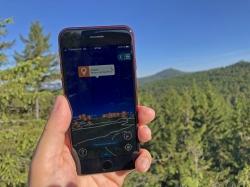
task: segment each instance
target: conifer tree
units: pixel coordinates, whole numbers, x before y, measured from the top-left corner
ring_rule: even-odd
[[[4,37],[6,36],[7,32],[6,26],[11,23],[12,23],[12,19],[11,18],[3,19],[0,18],[0,65],[7,62],[7,58],[5,53],[4,53],[6,49],[8,49],[13,45],[14,41],[4,41]]]
[[[29,33],[27,38],[21,35],[20,38],[22,42],[23,42],[25,46],[23,51],[21,53],[15,52],[15,53],[14,57],[17,63],[30,60],[30,62],[34,62],[33,60],[37,58],[41,58],[40,64],[36,64],[39,68],[43,68],[45,72],[41,75],[41,79],[37,80],[36,84],[30,85],[29,86],[36,96],[34,106],[35,117],[38,119],[41,115],[41,104],[40,106],[41,100],[40,102],[41,93],[46,90],[46,84],[50,81],[57,79],[58,79],[59,75],[59,72],[55,71],[54,67],[58,64],[56,60],[55,55],[50,53],[50,45],[49,41],[50,37],[50,34],[45,34],[41,25],[38,21],[36,21],[31,24]]]

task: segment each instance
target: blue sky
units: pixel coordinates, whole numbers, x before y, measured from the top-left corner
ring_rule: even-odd
[[[68,1],[64,0],[22,1],[1,0],[0,17],[4,18],[9,17],[13,17],[15,23],[8,27],[10,32],[6,39],[16,39],[16,43],[12,50],[8,51],[9,55],[13,54],[14,49],[20,51],[23,47],[19,39],[19,34],[27,35],[31,21],[39,20],[43,26],[46,33],[51,33],[51,52],[57,52],[57,36],[60,30],[65,27],[72,26],[110,25],[121,24],[126,24],[133,28],[136,38],[136,50],[138,73],[139,76],[149,75],[170,67],[186,71],[194,71],[203,70],[228,65],[240,60],[250,60],[250,0],[161,0],[163,1],[135,0],[109,0],[103,1],[99,0],[82,0]]]

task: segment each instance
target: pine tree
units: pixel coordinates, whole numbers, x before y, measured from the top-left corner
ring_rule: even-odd
[[[43,29],[41,25],[38,21],[31,23],[28,39],[21,35],[20,36],[21,41],[24,43],[25,47],[22,53],[15,52],[14,59],[15,57],[16,62],[31,60],[37,57],[41,57],[43,60],[41,64],[42,66],[47,67],[48,67],[53,60],[54,60],[55,56],[50,54],[50,46],[49,42],[50,38],[50,34],[47,34],[47,35],[43,33]]]
[[[249,98],[241,94],[237,95],[239,96],[234,97],[233,105],[233,109],[230,120],[230,128],[224,139],[224,142],[226,142],[227,154],[226,164],[231,167],[230,168],[230,173],[234,174],[231,176],[232,180],[237,181],[235,182],[243,183],[242,181],[242,177],[246,177],[244,176],[249,170],[249,165],[250,161],[249,156],[250,152],[249,148],[250,140],[250,126],[249,128],[250,120],[249,118],[250,114],[250,103]],[[250,183],[249,179],[246,178],[245,184],[246,183]],[[237,178],[235,175],[238,174]]]
[[[21,35],[20,38],[23,43],[24,43],[25,47],[22,53],[15,52],[15,53],[14,57],[17,63],[30,60],[30,62],[34,62],[32,61],[37,58],[41,58],[42,59],[38,65],[40,68],[44,68],[45,72],[41,75],[41,79],[38,80],[34,86],[34,83],[31,87],[31,88],[36,96],[34,110],[35,108],[35,116],[37,119],[40,118],[40,114],[41,110],[39,95],[40,95],[42,91],[46,90],[46,84],[50,81],[57,79],[58,79],[60,73],[56,71],[54,67],[58,64],[55,58],[56,57],[55,55],[50,53],[50,43],[49,45],[50,34],[44,34],[41,24],[37,21],[31,24],[30,30],[27,38]]]
[[[225,154],[225,150],[221,143],[222,140],[228,128],[227,121],[230,111],[226,105],[225,101],[221,95],[217,93],[216,89],[212,86],[210,82],[206,82],[205,85],[205,93],[207,102],[207,106],[205,118],[206,124],[206,131],[204,135],[203,136],[203,145],[205,153],[204,155],[205,159],[210,160],[212,161],[213,167],[220,169],[223,160],[221,156]]]
[[[6,62],[7,62],[7,58],[5,53],[3,52],[7,49],[8,49],[13,45],[14,41],[3,41],[3,38],[6,36],[7,32],[6,26],[11,23],[12,23],[12,19],[10,18],[6,18],[8,19],[0,19],[0,65]]]

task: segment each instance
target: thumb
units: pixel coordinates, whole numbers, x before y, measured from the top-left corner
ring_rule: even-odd
[[[65,135],[69,127],[71,120],[71,113],[70,108],[68,102],[64,96],[58,96],[56,99],[54,106],[46,126],[45,127],[39,142],[36,152],[37,156],[39,155],[40,156],[46,158],[50,158],[58,154],[60,154],[63,149],[65,140]]]

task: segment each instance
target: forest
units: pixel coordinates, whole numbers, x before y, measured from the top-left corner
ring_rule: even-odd
[[[236,186],[243,187],[250,187],[250,73],[250,62],[240,61],[232,65],[200,72],[188,73],[182,73],[176,77],[176,72],[169,72],[169,76],[162,76],[149,81],[144,81],[139,87],[139,103],[154,108],[156,112],[156,118],[150,125],[153,135],[152,141],[142,145],[151,151],[153,158],[153,163],[150,171],[144,174],[133,172],[129,175],[124,185],[128,187],[161,187],[232,187]],[[42,25],[38,22],[33,22],[30,27],[28,36],[21,35],[20,39],[25,47],[22,51],[16,51],[12,57],[6,55],[6,50],[13,48],[14,41],[6,41],[5,37],[8,32],[8,25],[13,23],[12,19],[0,19],[0,186],[7,187],[16,186],[20,187],[27,186],[27,179],[29,166],[33,151],[47,119],[56,96],[63,93],[60,88],[48,86],[52,83],[56,83],[60,77],[58,66],[58,56],[50,51],[50,34],[44,32]],[[15,65],[9,64],[13,60]]]

